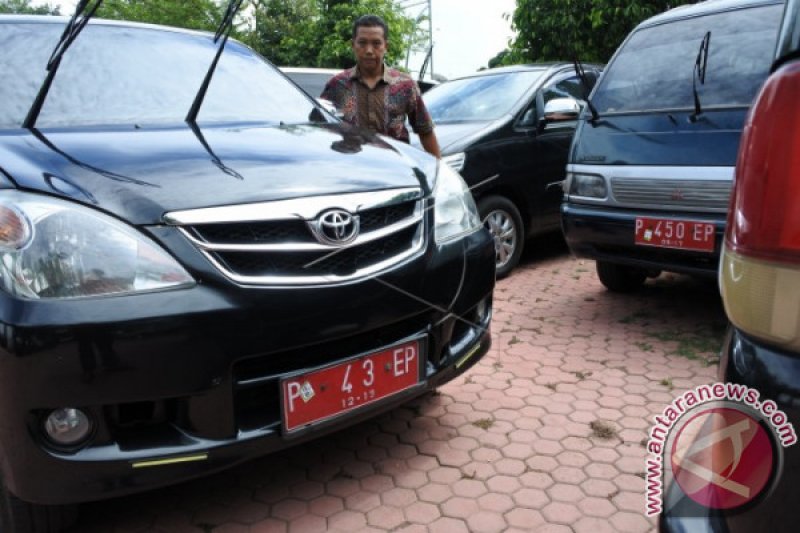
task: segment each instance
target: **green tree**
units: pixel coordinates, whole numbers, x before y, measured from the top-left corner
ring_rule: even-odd
[[[103,18],[145,22],[193,29],[208,30],[215,30],[221,20],[225,6],[212,0],[105,0],[97,12],[97,16]]]
[[[34,7],[30,5],[30,0],[0,0],[0,14],[28,14],[51,15],[60,15],[59,7],[48,4]]]
[[[408,48],[419,40],[417,25],[393,0],[260,0],[255,3],[253,31],[242,37],[248,44],[276,64],[283,65],[337,68],[344,68],[354,65],[354,60],[351,48],[352,24],[355,19],[364,14],[377,14],[385,20],[389,28],[389,47],[385,58],[388,64],[398,64]]]
[[[631,30],[644,19],[681,4],[692,3],[687,0],[517,0],[517,6],[512,19],[517,35],[511,46],[510,52],[503,60],[504,64],[523,62],[572,59],[576,56],[583,61],[606,62]]]

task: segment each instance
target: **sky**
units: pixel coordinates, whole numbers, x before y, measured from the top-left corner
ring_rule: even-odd
[[[433,73],[449,78],[465,75],[487,66],[488,61],[508,46],[508,41],[512,36],[511,23],[502,16],[506,14],[512,15],[516,5],[516,0],[430,0],[434,43],[433,62]],[[49,0],[52,5],[60,5],[62,14],[71,14],[77,0]],[[418,71],[424,59],[423,53],[409,57],[408,68],[412,71]],[[426,7],[423,0],[416,2],[405,0],[406,5],[418,3],[423,5],[408,8],[408,15],[416,16]],[[34,5],[48,3],[48,0],[33,0]],[[431,74],[430,64],[426,76]]]
[[[512,37],[511,22],[503,17],[505,12],[512,16],[516,5],[516,0],[431,0],[431,18],[433,30],[434,49],[433,56],[433,72],[451,78],[468,74],[486,66],[489,60],[508,47],[508,41]],[[423,60],[422,54],[411,58],[408,66],[411,71],[418,70]],[[408,14],[417,15],[425,6],[408,8]],[[431,73],[429,65],[427,74]],[[406,4],[413,3],[406,0]]]

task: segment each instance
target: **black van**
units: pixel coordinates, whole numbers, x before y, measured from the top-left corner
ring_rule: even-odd
[[[640,23],[618,49],[591,95],[592,108],[583,111],[571,149],[562,212],[562,225],[568,243],[574,255],[595,259],[599,278],[610,291],[635,291],[648,277],[664,270],[711,277],[716,275],[738,146],[745,116],[758,88],[768,75],[784,2],[773,0],[713,0],[671,10]]]

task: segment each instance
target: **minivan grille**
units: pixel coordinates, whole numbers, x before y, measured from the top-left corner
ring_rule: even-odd
[[[729,181],[644,179],[638,178],[611,178],[611,184],[612,194],[618,203],[635,206],[660,206],[709,209],[719,210],[723,212],[727,210],[732,186]]]
[[[392,267],[423,252],[425,236],[424,200],[418,188],[375,192],[239,205],[169,213],[165,218],[169,223],[179,226],[181,232],[225,275],[238,283],[246,285],[284,285],[333,284],[371,275]],[[313,229],[321,215],[331,210],[348,213],[358,220],[358,232],[353,241],[342,245],[332,244]]]

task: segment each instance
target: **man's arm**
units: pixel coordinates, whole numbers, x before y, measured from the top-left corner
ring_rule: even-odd
[[[420,140],[423,147],[425,151],[436,157],[437,159],[441,159],[440,146],[439,148],[438,140],[433,130],[429,132],[419,135]]]

